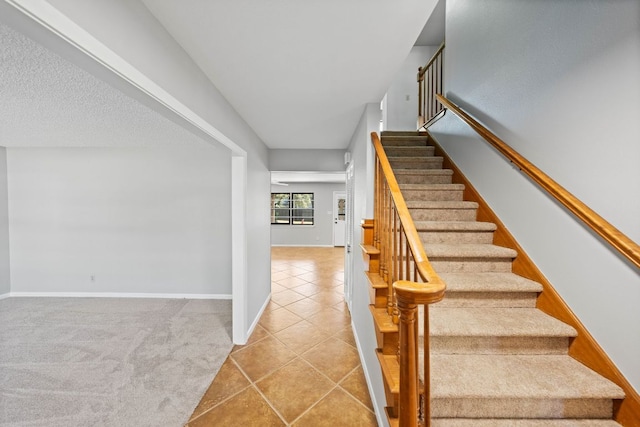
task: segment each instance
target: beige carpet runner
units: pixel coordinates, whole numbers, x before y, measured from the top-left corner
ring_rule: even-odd
[[[458,427],[617,426],[612,420],[613,400],[625,397],[621,389],[567,355],[569,340],[577,334],[574,329],[535,308],[536,298],[542,285],[511,273],[512,260],[518,255],[514,250],[493,245],[494,224],[476,221],[476,203],[463,200],[464,185],[451,183],[452,171],[442,169],[443,158],[434,156],[434,147],[427,145],[427,137],[414,133],[384,132],[381,139],[429,258],[437,272],[447,284],[447,294],[444,300],[430,308],[431,348],[432,426],[437,427]]]

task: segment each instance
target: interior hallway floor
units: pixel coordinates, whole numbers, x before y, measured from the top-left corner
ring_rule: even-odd
[[[344,248],[330,248],[273,247],[272,252],[272,299],[246,345],[235,346],[190,418],[188,427],[219,426],[377,426],[376,420],[352,331],[350,316],[344,300],[343,287]]]

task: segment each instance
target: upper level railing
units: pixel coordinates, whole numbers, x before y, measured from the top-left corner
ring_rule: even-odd
[[[419,396],[418,337],[417,321],[418,317],[417,304],[424,305],[424,406],[422,410],[422,417],[426,426],[430,425],[429,399],[430,393],[429,368],[429,345],[428,304],[439,302],[444,296],[446,286],[433,269],[429,261],[381,142],[376,132],[371,134],[376,155],[375,168],[374,219],[374,244],[380,251],[380,274],[388,285],[387,309],[389,314],[398,325],[399,335],[399,363],[400,369],[398,413],[399,425],[405,427],[413,427],[418,425]]]
[[[418,128],[423,126],[439,113],[443,109],[442,105],[437,102],[435,94],[442,93],[443,87],[444,42],[439,47],[436,52],[424,67],[420,67],[417,75],[418,87]]]
[[[607,221],[588,206],[547,175],[465,112],[458,106],[442,95],[437,95],[437,100],[446,108],[456,114],[497,150],[542,188],[564,206],[592,230],[601,237],[638,268],[640,268],[640,246]]]

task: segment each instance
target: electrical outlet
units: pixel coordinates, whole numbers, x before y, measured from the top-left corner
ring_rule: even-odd
[[[95,276],[93,275],[90,276],[90,281],[93,282],[95,282]]]

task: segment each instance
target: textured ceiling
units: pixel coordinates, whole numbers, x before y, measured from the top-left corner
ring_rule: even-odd
[[[174,146],[187,143],[202,144],[203,140],[153,110],[56,54],[19,32],[0,22],[0,125],[0,146],[11,147],[79,147]]]
[[[380,102],[397,71],[405,59],[436,4],[437,0],[335,0],[313,1],[289,0],[236,0],[232,1],[192,0],[141,0],[159,21],[208,76],[213,83],[270,148],[346,148],[356,128],[365,104]]]

